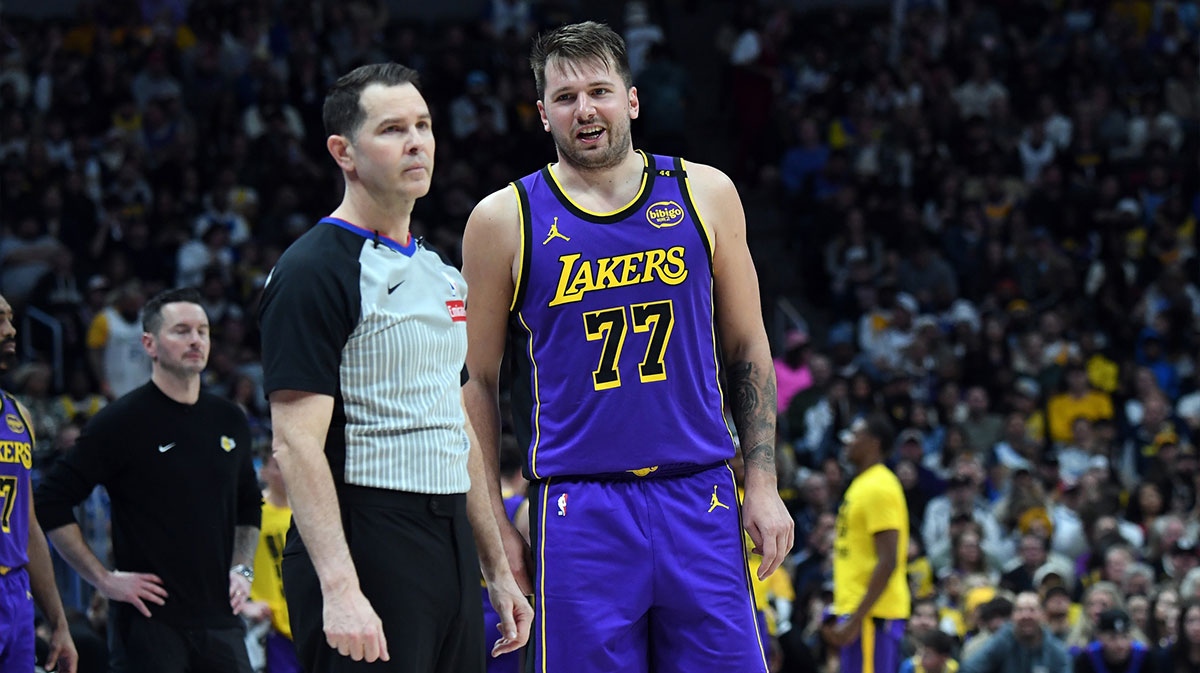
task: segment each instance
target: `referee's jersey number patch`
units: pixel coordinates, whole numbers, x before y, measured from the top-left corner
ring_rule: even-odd
[[[465,306],[463,300],[450,300],[445,302],[453,322],[465,322],[466,320]]]

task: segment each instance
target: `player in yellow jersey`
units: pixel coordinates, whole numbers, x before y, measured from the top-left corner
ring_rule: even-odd
[[[291,519],[291,511],[287,498],[281,471],[269,449],[263,452],[260,476],[264,484],[262,518],[258,545],[254,558],[254,579],[250,592],[251,601],[243,612],[252,622],[269,620],[271,624],[265,643],[266,673],[302,673],[292,640],[286,600],[283,594],[281,563],[285,538]]]
[[[840,648],[841,673],[896,673],[901,663],[901,646],[910,609],[910,594],[906,573],[909,526],[906,502],[899,479],[883,464],[884,453],[891,447],[894,431],[883,413],[874,413],[856,421],[843,435],[847,459],[856,468],[856,475],[845,494],[838,514],[834,558],[834,611],[837,623],[827,623],[822,632],[829,645]]]

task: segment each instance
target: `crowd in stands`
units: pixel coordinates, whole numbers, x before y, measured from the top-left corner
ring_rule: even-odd
[[[837,437],[855,419],[875,409],[887,412],[899,434],[889,464],[905,486],[912,531],[908,565],[915,604],[908,655],[980,665],[988,636],[1018,633],[1034,618],[1073,655],[1085,654],[1109,608],[1126,610],[1135,636],[1161,661],[1200,656],[1200,627],[1184,629],[1200,596],[1200,114],[1200,9],[1196,0],[925,0],[799,12],[787,3],[617,2],[609,21],[626,37],[643,112],[633,127],[636,147],[718,164],[739,186],[769,319],[791,304],[776,332],[780,485],[798,525],[784,580],[762,588],[776,669],[832,671],[837,659],[817,635],[830,592],[833,515],[849,479]],[[271,437],[261,386],[256,298],[280,251],[338,203],[341,177],[325,151],[320,109],[325,90],[338,75],[361,63],[392,59],[419,69],[439,140],[433,192],[416,206],[414,230],[456,260],[465,217],[480,198],[553,159],[526,60],[530,35],[547,26],[594,16],[584,2],[489,0],[481,19],[436,23],[395,19],[382,0],[300,3],[273,0],[79,2],[76,15],[46,21],[4,17],[0,34],[0,290],[26,319],[27,362],[4,383],[34,412],[41,465],[71,443],[90,414],[138,381],[139,304],[162,287],[199,286],[214,328],[206,386],[243,406],[261,445]],[[102,497],[89,509],[93,541],[105,537]],[[712,23],[702,39],[677,29],[684,15]],[[696,50],[721,59],[714,72],[696,72]],[[63,589],[70,604],[85,610],[88,591]]]

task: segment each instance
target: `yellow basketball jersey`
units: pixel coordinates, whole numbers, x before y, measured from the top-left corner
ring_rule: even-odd
[[[287,606],[283,593],[281,569],[281,560],[286,534],[290,524],[291,508],[275,506],[264,500],[259,540],[254,563],[255,580],[251,588],[250,595],[251,600],[268,602],[272,611],[272,622],[275,629],[286,637],[291,638],[291,634]]]
[[[837,517],[837,533],[834,551],[834,611],[847,616],[855,611],[866,592],[870,577],[878,561],[874,545],[874,534],[886,530],[898,530],[897,564],[882,594],[866,616],[888,619],[903,619],[909,617],[911,600],[907,579],[907,553],[909,541],[909,524],[905,498],[899,481],[887,466],[876,464],[856,477],[846,492]]]

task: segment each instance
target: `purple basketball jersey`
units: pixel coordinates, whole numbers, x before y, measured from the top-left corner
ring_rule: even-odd
[[[592,213],[575,204],[562,190],[548,167],[513,184],[520,200],[522,235],[520,276],[509,321],[515,423],[519,439],[527,448],[526,474],[537,481],[552,476],[646,473],[659,467],[714,464],[735,455],[731,433],[725,422],[714,321],[710,239],[694,210],[682,159],[642,155],[646,165],[640,191],[629,205],[615,213]]]
[[[4,421],[0,428],[0,567],[15,568],[26,565],[29,528],[30,473],[32,458],[32,438],[27,421],[20,412],[14,399],[9,394],[0,392]]]

